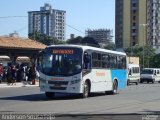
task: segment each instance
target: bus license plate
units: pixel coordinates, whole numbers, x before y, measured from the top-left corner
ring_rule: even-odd
[[[59,84],[55,84],[54,87],[61,87],[61,85]]]

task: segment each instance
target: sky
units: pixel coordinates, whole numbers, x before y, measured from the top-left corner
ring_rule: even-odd
[[[66,26],[66,39],[70,39],[70,34],[75,34],[75,36],[80,36],[84,37],[85,35],[85,30],[90,29],[109,29],[113,30],[113,37],[115,33],[115,0],[1,0],[0,3],[0,12],[0,36],[7,35],[16,31],[18,32],[20,37],[27,37],[28,35],[28,11],[39,11],[41,6],[44,6],[44,3],[49,3],[52,5],[52,9],[55,9],[62,10],[66,11],[66,23],[68,26]],[[20,17],[6,17],[8,16],[22,16]],[[70,26],[74,27],[73,28],[69,27]]]

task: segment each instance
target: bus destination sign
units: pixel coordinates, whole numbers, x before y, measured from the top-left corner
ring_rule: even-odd
[[[73,54],[74,52],[74,50],[70,49],[57,49],[59,50],[55,49],[57,50],[53,50],[53,54]]]

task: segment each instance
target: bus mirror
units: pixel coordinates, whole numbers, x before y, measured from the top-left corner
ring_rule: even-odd
[[[131,75],[131,70],[129,70],[129,75]]]

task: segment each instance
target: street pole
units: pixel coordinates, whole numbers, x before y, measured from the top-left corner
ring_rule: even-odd
[[[144,45],[145,37],[144,30],[145,30],[143,25],[143,69],[144,67]]]
[[[144,48],[145,36],[145,27],[149,24],[141,24],[139,25],[143,27],[143,41],[142,45],[143,49],[143,65],[142,65],[144,69]]]

